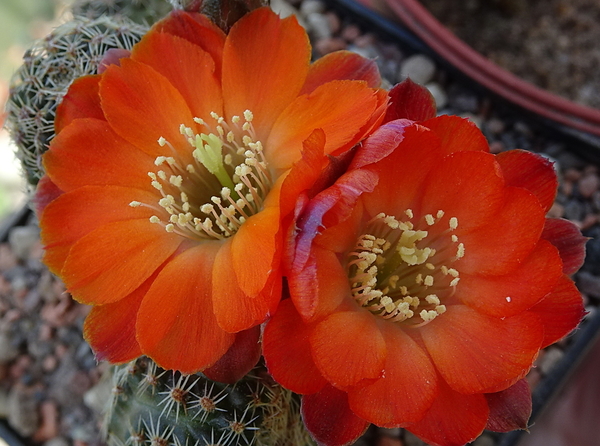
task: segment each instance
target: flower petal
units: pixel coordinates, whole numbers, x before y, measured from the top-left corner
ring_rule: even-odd
[[[467,119],[451,115],[443,115],[420,123],[428,128],[441,138],[442,143],[441,146],[444,154],[448,154],[465,151],[476,151],[489,152],[489,146],[485,137],[473,122]]]
[[[484,315],[468,307],[460,305],[449,306],[445,313],[420,329],[426,347],[436,367],[448,384],[456,391],[467,394],[496,391],[494,387],[514,378],[520,379],[528,371],[537,355],[543,336],[543,328],[538,318],[529,313],[523,313],[509,318],[499,319]]]
[[[532,407],[531,391],[528,383],[526,379],[522,379],[505,390],[498,392],[485,395],[490,411],[488,422],[486,428],[496,432],[507,432],[518,429],[527,429],[528,425],[528,421],[531,415]]]
[[[277,382],[296,393],[303,394],[315,393],[322,389],[326,383],[313,361],[310,348],[309,337],[311,330],[311,326],[304,323],[295,309],[290,299],[286,299],[281,302],[277,311],[271,319],[266,324],[263,335],[263,352],[268,370]]]
[[[156,276],[152,275],[144,284],[127,296],[116,302],[93,307],[85,320],[84,327],[84,337],[94,351],[98,361],[106,360],[112,363],[122,363],[130,361],[142,355],[142,351],[136,338],[136,324],[137,314],[142,300]]]
[[[210,54],[204,51],[199,47],[182,38],[170,34],[151,32],[132,49],[132,59],[150,66],[167,78],[172,85],[180,92],[194,116],[207,119],[213,111],[221,117],[223,105],[220,84],[214,74],[215,64]]]
[[[540,317],[544,328],[544,337],[541,348],[545,347],[561,339],[574,329],[585,315],[585,311],[581,294],[571,279],[564,275],[558,282],[554,290],[550,293],[541,301],[529,310],[531,312]]]
[[[387,122],[398,119],[406,119],[414,121],[424,121],[436,117],[436,104],[434,98],[428,89],[414,82],[409,77],[407,79],[393,87],[389,92],[390,99],[390,103],[383,122]]]
[[[76,79],[70,86],[68,91],[57,108],[54,123],[55,133],[58,134],[75,119],[86,118],[91,118],[105,120],[104,115],[100,105],[99,88],[100,75],[88,75]]]
[[[301,157],[302,143],[317,128],[324,130],[326,143],[324,149],[325,154],[334,152],[338,153],[352,146],[366,135],[360,129],[369,123],[379,106],[379,100],[378,91],[367,87],[363,81],[332,81],[317,88],[311,94],[299,96],[282,111],[274,124],[265,145],[265,153],[271,166],[280,169],[287,169]]]
[[[260,342],[261,330],[259,325],[250,329],[239,332],[235,334],[235,340],[227,352],[213,365],[203,371],[204,375],[211,380],[230,384],[234,384],[246,375],[259,361],[261,354],[261,346]]]
[[[542,156],[523,150],[510,150],[497,155],[496,160],[500,164],[507,186],[522,187],[530,191],[537,197],[546,213],[553,204],[557,192],[558,182],[556,174],[552,162]]]
[[[248,14],[233,25],[227,37],[223,55],[223,90],[225,94],[225,111],[227,116],[240,115],[248,108],[254,115],[253,126],[257,133],[258,139],[265,143],[264,137],[268,134],[277,117],[298,94],[304,83],[308,72],[310,57],[310,45],[306,33],[293,16],[282,20],[268,8],[260,8]]]
[[[438,395],[430,409],[421,420],[407,427],[408,430],[432,446],[461,446],[470,442],[480,435],[485,427],[488,418],[489,410],[485,397],[479,394],[471,395],[464,395],[454,391],[440,379]]]
[[[385,366],[385,376],[372,383],[349,391],[349,404],[355,414],[381,427],[397,427],[419,420],[431,405],[437,393],[437,377],[431,362],[422,348],[401,329],[385,322],[385,329],[384,334],[387,347],[387,354]]]
[[[458,221],[459,228],[457,232],[460,242],[464,243],[464,256],[456,262],[455,268],[468,274],[491,275],[504,275],[514,270],[522,261],[528,257],[539,240],[545,221],[545,213],[536,197],[528,191],[522,188],[508,187],[505,191],[505,201],[503,206],[495,216],[488,221],[486,225],[466,234],[460,234],[462,222],[459,216]]]
[[[540,240],[537,246],[529,257],[515,270],[505,275],[499,276],[484,276],[465,274],[461,274],[459,283],[457,287],[457,294],[463,303],[483,313],[498,317],[509,317],[519,313],[533,306],[554,288],[557,281],[562,275],[562,265],[559,254],[555,247],[545,240]]]
[[[580,268],[584,261],[585,257],[585,245],[590,238],[582,236],[581,232],[575,224],[565,219],[546,218],[545,225],[541,237],[554,245],[559,250],[563,265],[563,272],[568,275],[573,274]]]
[[[78,240],[71,249],[64,265],[61,276],[71,294],[78,302],[100,305],[118,301],[134,291],[164,263],[175,251],[181,242],[180,236],[167,233],[158,225],[150,223],[147,219],[112,222],[97,228]]]
[[[85,186],[61,195],[46,207],[41,222],[41,238],[45,248],[44,261],[49,268],[56,274],[60,273],[72,245],[82,237],[99,227],[111,222],[147,218],[152,215],[152,209],[142,206],[134,208],[129,205],[132,201],[139,200],[146,202],[157,201],[154,193],[137,189],[114,186]]]
[[[321,85],[334,80],[364,80],[370,88],[378,88],[382,82],[376,62],[361,56],[354,52],[342,50],[330,53],[318,59],[311,65],[305,82],[300,94],[309,94]]]
[[[57,186],[65,192],[87,185],[113,185],[134,187],[140,189],[150,189],[150,181],[146,173],[154,167],[152,158],[115,134],[107,122],[102,120],[87,118],[77,120],[63,130],[53,140],[48,151],[44,154],[43,161],[47,174]],[[94,166],[85,170],[85,174],[82,174],[82,166]]]
[[[249,296],[243,291],[236,280],[237,274],[234,265],[232,250],[232,241],[230,237],[221,247],[216,256],[213,272],[213,302],[214,312],[220,327],[226,331],[233,333],[261,324],[270,314],[274,313],[281,296],[281,278],[277,268],[273,271],[269,280],[259,295]],[[250,267],[245,264],[245,268]]]
[[[381,378],[384,373],[384,366],[386,355],[386,344],[383,336],[372,314],[368,310],[355,308],[354,311],[337,311],[316,325],[310,336],[311,349],[315,363],[325,378],[334,386],[340,388],[356,385],[361,381]]]
[[[355,415],[349,408],[346,393],[327,385],[318,393],[306,395],[302,398],[302,404],[301,408],[303,420],[307,429],[319,445],[330,446],[339,446],[350,445],[368,429],[369,423]]]
[[[211,279],[214,259],[220,243],[205,242],[184,251],[169,261],[153,283],[141,304],[137,320],[137,337],[143,352],[157,362],[162,368],[174,370],[187,374],[196,372],[212,365],[225,354],[234,341],[235,336],[225,332],[218,326],[212,308],[212,292]]]
[[[127,141],[153,157],[165,155],[165,149],[158,144],[158,139],[163,137],[177,149],[184,148],[186,152],[190,144],[180,132],[181,123],[194,129],[193,115],[181,94],[164,76],[148,65],[129,59],[121,59],[121,66],[110,65],[102,76],[100,83],[100,93],[102,108],[107,120],[115,132]]]

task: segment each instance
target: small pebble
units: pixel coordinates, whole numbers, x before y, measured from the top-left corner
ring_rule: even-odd
[[[600,179],[596,173],[590,173],[581,178],[578,183],[578,188],[579,192],[582,196],[586,198],[590,198],[599,189],[600,183]]]
[[[600,277],[592,274],[586,271],[580,271],[576,277],[576,283],[580,291],[585,294],[595,298],[600,299]]]
[[[429,92],[430,92],[434,99],[438,110],[443,109],[448,103],[448,97],[444,89],[439,83],[435,82],[430,82],[425,85]]]
[[[308,27],[309,31],[313,37],[319,40],[331,38],[332,32],[330,22],[326,16],[320,13],[311,13],[306,16],[306,20]]]
[[[301,3],[300,8],[300,13],[305,17],[312,13],[320,13],[320,14],[324,13],[326,8],[325,4],[321,1],[317,0],[306,0]]]
[[[545,350],[545,354],[539,362],[538,366],[542,374],[548,374],[554,367],[564,356],[564,352],[560,349],[556,347],[550,347]]]
[[[419,84],[424,85],[432,81],[435,74],[436,68],[434,62],[427,56],[420,54],[416,54],[405,59],[401,66],[398,82],[400,82],[408,78]]]

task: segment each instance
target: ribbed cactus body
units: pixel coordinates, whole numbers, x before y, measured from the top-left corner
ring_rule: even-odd
[[[165,0],[75,0],[71,8],[74,15],[93,19],[105,16],[117,16],[126,17],[138,23],[143,24],[150,25],[166,16],[177,4],[173,1]]]
[[[145,357],[127,365],[116,367],[114,373],[112,398],[105,422],[109,446],[114,446],[150,444],[154,446],[206,445],[215,446],[255,445],[260,446],[308,446],[314,444],[305,430],[300,417],[298,397],[273,382],[264,369],[257,368],[233,386],[211,381],[201,374],[184,376],[176,372],[164,370]]]
[[[34,186],[44,173],[41,164],[41,156],[54,136],[54,121],[56,109],[73,80],[81,76],[95,73],[106,51],[112,48],[130,49],[147,32],[148,28],[123,17],[113,17],[105,16],[94,19],[78,18],[61,25],[46,37],[35,43],[25,54],[23,64],[12,78],[9,99],[6,106],[7,116],[6,124],[17,147],[17,156],[21,160],[28,182]]]

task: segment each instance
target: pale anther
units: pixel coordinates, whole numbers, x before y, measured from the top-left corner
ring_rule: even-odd
[[[449,221],[449,225],[450,229],[454,230],[457,229],[458,225],[458,219],[455,217],[451,217]]]
[[[139,207],[141,204],[141,202],[137,201],[133,201],[129,203],[129,206],[134,207]]]
[[[425,218],[426,222],[429,226],[432,226],[435,222],[435,220],[433,216],[434,215],[428,214],[424,216],[426,217]]]

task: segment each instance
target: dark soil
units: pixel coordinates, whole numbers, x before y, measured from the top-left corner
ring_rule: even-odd
[[[419,0],[439,20],[465,42],[497,64],[533,84],[585,105],[600,109],[600,2],[596,0],[468,0],[461,1],[446,0]]]

